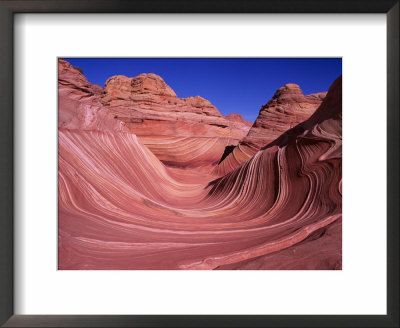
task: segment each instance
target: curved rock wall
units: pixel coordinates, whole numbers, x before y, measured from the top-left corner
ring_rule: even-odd
[[[260,149],[247,161],[226,175],[218,177],[207,169],[201,169],[188,165],[194,156],[205,156],[216,151],[211,140],[226,137],[214,129],[215,135],[201,139],[204,144],[192,137],[168,136],[137,136],[132,133],[134,126],[113,117],[127,111],[115,97],[107,98],[107,92],[100,95],[92,91],[74,91],[71,95],[60,94],[75,100],[81,92],[86,96],[80,98],[83,103],[93,98],[103,106],[95,114],[95,124],[86,124],[72,116],[69,120],[61,120],[59,131],[59,269],[310,269],[341,269],[341,194],[342,190],[341,159],[341,77],[332,86],[322,103],[310,118],[286,131]],[[153,84],[131,82],[127,88],[132,96],[132,87],[141,92],[146,88],[151,89]],[[134,112],[151,111],[152,102],[140,100]],[[167,100],[174,96],[170,89],[161,84],[162,95]],[[207,110],[213,120],[228,120],[212,110]],[[103,109],[111,111],[112,120],[108,122],[110,111],[105,115],[107,124],[100,123]],[[165,165],[172,153],[179,165]],[[113,125],[114,120],[125,123]],[[182,108],[183,118],[188,114]],[[75,107],[66,107],[73,112]]]
[[[265,146],[289,129],[309,118],[312,114],[320,105],[327,92],[315,93],[317,94],[304,95],[299,86],[295,84],[288,84],[277,90],[272,99],[260,109],[259,115],[246,136],[239,143],[233,150],[231,154],[219,164],[215,171],[219,176],[230,172],[251,158],[261,147]]]

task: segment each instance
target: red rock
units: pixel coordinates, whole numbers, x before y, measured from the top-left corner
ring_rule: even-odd
[[[226,146],[238,143],[246,134],[249,129],[248,123],[237,116],[225,117],[207,100],[199,96],[184,98],[178,98],[175,93],[165,82],[162,78],[154,74],[142,74],[133,78],[122,76],[115,76],[107,80],[101,102],[109,111],[115,117],[123,122],[130,132],[135,133],[144,144],[165,164],[178,167],[202,167],[216,165]]]
[[[228,137],[240,139],[248,132],[247,122],[227,119],[207,100],[199,96],[184,98],[178,98],[173,90],[164,82],[162,78],[154,74],[142,74],[133,78],[128,78],[124,76],[114,76],[106,81],[102,102],[110,112],[124,122],[130,130],[139,136],[144,135],[183,136],[220,137]],[[151,124],[143,128],[144,121]],[[156,125],[154,131],[150,128],[152,124]]]
[[[226,146],[237,144],[246,134],[249,129],[248,123],[237,115],[226,118],[207,100],[199,96],[184,98],[178,98],[173,90],[166,84],[162,78],[154,74],[141,74],[137,77],[131,78],[119,75],[109,78],[104,89],[99,86],[89,83],[80,71],[71,66],[68,62],[59,59],[59,128],[107,131],[119,131],[135,133],[142,141],[148,147],[166,164],[175,167],[202,167],[207,168],[217,164]]]
[[[287,130],[309,118],[314,111],[319,107],[327,92],[315,93],[317,94],[304,95],[299,86],[295,84],[288,84],[278,89],[271,100],[267,104],[263,105],[256,120],[245,138],[243,138],[233,150],[231,154],[224,159],[215,170],[220,175],[228,173],[250,159],[259,149],[272,141]]]
[[[338,270],[342,270],[342,260],[341,256],[342,242],[342,219],[337,219],[336,221],[314,232],[303,241],[297,244],[279,251],[244,261],[221,266],[215,269],[222,270],[327,270],[331,269]]]
[[[111,130],[106,131],[59,128],[59,224],[58,265],[61,270],[104,269],[108,270],[145,269],[341,269],[342,163],[341,144],[342,102],[341,77],[334,82],[319,108],[305,121],[293,127],[262,148],[245,163],[231,172],[215,180],[210,173],[194,168],[179,170],[165,166],[134,134]],[[151,106],[141,100],[140,111],[151,110]],[[194,153],[200,154],[204,147],[199,147]],[[174,150],[179,156],[180,145]]]
[[[234,113],[228,114],[230,115],[225,116],[225,118],[231,121],[243,123],[250,127],[253,125],[251,122],[244,120],[244,119],[240,114]]]
[[[111,113],[102,105],[100,100],[104,89],[99,86],[89,83],[82,73],[67,62],[59,58],[58,65],[58,126],[62,128],[73,129],[112,131],[127,131],[123,122],[115,120]]]

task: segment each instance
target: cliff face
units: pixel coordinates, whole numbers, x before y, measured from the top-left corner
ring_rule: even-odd
[[[298,85],[294,84],[288,84],[277,90],[272,99],[262,107],[257,118],[244,141],[258,148],[264,146],[287,130],[310,117],[313,112],[319,107],[327,92],[308,95],[304,95]]]
[[[240,205],[252,211],[257,218],[253,223],[261,230],[265,230],[265,243],[253,248],[253,259],[246,259],[244,252],[224,261],[215,261],[214,265],[219,264],[218,269],[324,269],[328,268],[341,269],[342,225],[342,80],[340,76],[332,85],[322,103],[310,118],[288,130],[259,151],[247,162],[230,173],[214,181],[209,184],[209,198],[220,203],[232,201],[237,197],[241,198]]]
[[[309,118],[312,114],[320,105],[327,92],[315,93],[317,94],[304,95],[299,86],[295,84],[288,84],[278,89],[270,101],[261,107],[258,117],[247,134],[224,160],[219,165],[215,171],[221,175],[229,172],[241,165],[251,158],[261,147],[265,146],[287,130]]]
[[[115,120],[111,113],[102,105],[101,100],[103,89],[102,87],[89,83],[82,73],[67,62],[59,58],[58,67],[58,124],[59,128],[88,130],[111,131],[128,131],[125,127],[123,122]]]
[[[167,126],[174,113],[179,113],[183,131],[197,131],[196,124],[211,125],[195,121],[202,117],[226,121],[246,125],[237,117],[225,118],[208,102],[201,98],[179,99],[169,87],[157,77],[142,75],[132,79],[118,77],[115,81],[119,87],[106,86],[104,90],[90,84],[71,67],[61,62],[59,94],[60,116],[59,128],[58,231],[58,268],[64,270],[104,269],[108,270],[143,269],[298,269],[329,270],[342,268],[341,244],[342,228],[342,92],[341,77],[336,80],[316,111],[304,121],[289,128],[266,145],[261,146],[250,159],[230,172],[217,178],[210,170],[200,170],[208,166],[210,155],[221,157],[225,149],[218,153],[215,140],[225,140],[218,127],[212,132],[216,135],[204,137],[194,134],[189,137],[170,136],[170,131],[157,131],[154,127],[150,135],[136,136],[131,130],[143,131],[138,123],[128,121],[136,115],[142,114],[150,128],[156,114]],[[264,109],[280,114],[278,107],[289,102],[279,94]],[[289,85],[295,103],[303,103],[303,96]],[[190,162],[205,156],[201,166],[190,166]],[[182,165],[178,168],[162,158],[169,158]],[[173,98],[177,103],[166,107]],[[261,119],[257,129],[263,129]]]
[[[168,165],[176,167],[202,167],[206,169],[217,164],[226,146],[237,144],[248,132],[250,123],[246,121],[238,114],[225,117],[207,100],[199,96],[184,98],[178,98],[173,90],[166,84],[162,78],[154,74],[141,74],[137,77],[113,76],[106,81],[105,88],[90,84],[82,74],[68,63],[59,59],[59,126],[63,128],[74,129],[97,130],[101,131],[116,130],[134,133],[158,158]]]
[[[162,78],[154,74],[142,74],[133,78],[128,78],[124,76],[115,76],[107,80],[101,102],[115,117],[124,122],[131,132],[139,136],[151,136],[222,137],[240,140],[248,132],[248,124],[236,114],[236,119],[226,118],[207,100],[199,96],[186,98],[178,98],[173,90],[166,84]]]

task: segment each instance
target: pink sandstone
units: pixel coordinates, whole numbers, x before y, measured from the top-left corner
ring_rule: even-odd
[[[167,85],[162,78],[154,74],[142,74],[133,78],[122,76],[114,76],[108,79],[104,88],[90,84],[80,71],[73,68],[67,61],[59,59],[59,126],[63,128],[106,131],[121,131],[135,133],[141,142],[145,145],[165,164],[175,167],[197,167],[207,170],[218,163],[226,146],[237,144],[248,132],[250,123],[245,121],[239,114],[232,114],[226,118],[209,101],[199,96],[184,98],[178,98],[172,88]]]
[[[314,111],[319,107],[327,92],[315,93],[317,94],[304,95],[299,86],[295,84],[288,84],[278,89],[270,101],[261,107],[259,114],[256,120],[249,131],[246,137],[242,139],[229,155],[219,164],[215,171],[221,175],[231,171],[251,158],[261,147],[265,146],[287,130],[309,118]]]
[[[128,121],[139,113],[148,115],[149,122],[158,116],[168,128],[172,109],[179,113],[182,126],[177,131],[193,133],[188,140],[196,144],[189,146],[177,141],[170,154],[175,153],[175,161],[180,162],[179,155],[192,157],[214,148],[210,145],[195,146],[200,138],[195,133],[203,130],[194,126],[190,129],[184,124],[210,125],[214,122],[228,121],[201,99],[184,101],[167,108],[164,102],[174,98],[172,91],[157,79],[140,77],[138,82],[119,86],[122,91],[110,90],[99,96],[91,86],[81,87],[86,81],[67,76],[77,72],[61,63],[60,110],[63,117],[59,127],[59,193],[58,268],[63,270],[188,269],[319,269],[341,269],[342,166],[342,86],[341,77],[334,82],[318,109],[305,121],[291,127],[260,148],[249,160],[218,179],[205,171],[200,174],[198,168],[186,164],[193,160],[186,159],[182,169],[162,163],[156,153],[141,142],[141,138],[155,138],[150,134],[137,137],[131,129],[145,133],[140,124]],[[159,135],[160,153],[168,153],[162,143],[163,136],[169,145],[174,137],[169,130],[163,135]],[[215,127],[205,139],[224,138],[223,128]],[[199,122],[196,115],[208,117],[207,122]],[[234,137],[240,126],[233,125],[231,129]],[[85,119],[88,112],[85,106],[91,106],[89,119]],[[128,105],[132,100],[133,116]],[[106,96],[112,92],[124,94]],[[120,113],[123,119],[113,118]]]

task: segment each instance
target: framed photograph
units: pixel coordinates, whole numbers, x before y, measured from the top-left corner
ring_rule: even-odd
[[[250,326],[283,327],[318,326],[398,327],[399,323],[398,255],[399,128],[398,1],[262,1],[247,1],[186,3],[182,1],[16,1],[0,1],[1,41],[1,109],[1,237],[0,322],[4,327],[72,326],[76,327],[127,326]]]

